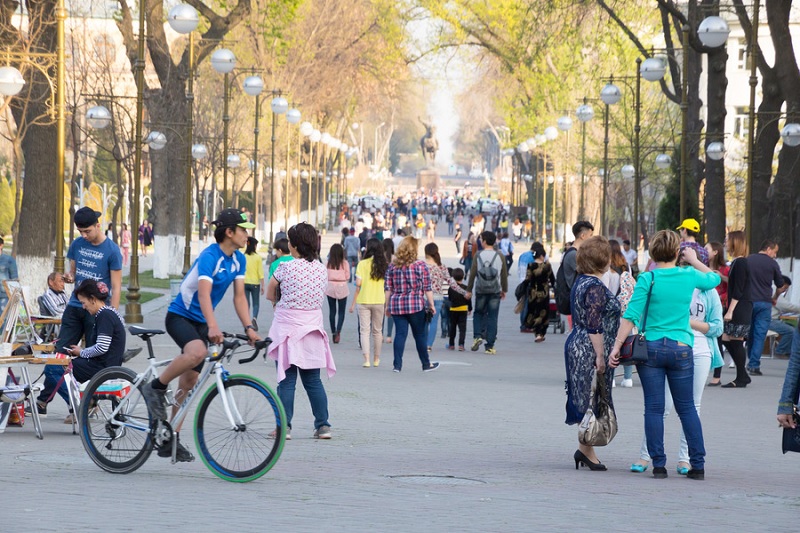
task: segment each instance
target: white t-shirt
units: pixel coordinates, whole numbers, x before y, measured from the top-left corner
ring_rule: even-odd
[[[623,247],[621,251],[626,260],[629,265],[633,265],[634,261],[638,260],[637,259],[637,252],[633,249],[632,248],[627,251],[626,252]]]
[[[706,322],[706,314],[707,310],[704,303],[703,299],[699,297],[701,290],[695,289],[693,293],[692,301],[690,305],[690,318],[702,322]],[[711,356],[711,351],[708,338],[705,334],[693,329],[694,337],[695,335],[693,351],[695,356]]]

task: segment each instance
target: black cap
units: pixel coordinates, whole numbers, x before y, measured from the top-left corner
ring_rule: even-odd
[[[93,210],[92,208],[85,206],[76,211],[73,218],[75,225],[80,228],[87,228],[98,223],[101,213]]]
[[[256,226],[248,221],[247,215],[233,208],[227,208],[220,212],[217,218],[211,223],[219,227],[227,227],[238,226],[247,229],[255,228]]]

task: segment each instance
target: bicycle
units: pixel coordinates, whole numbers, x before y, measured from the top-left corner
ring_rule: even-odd
[[[128,331],[147,342],[149,366],[142,374],[125,367],[111,367],[98,372],[86,386],[79,409],[80,436],[87,454],[102,469],[111,473],[126,474],[135,471],[146,462],[154,448],[171,447],[172,464],[176,462],[177,439],[173,429],[182,423],[198,393],[213,374],[216,381],[203,394],[195,414],[194,437],[199,454],[207,467],[221,479],[236,482],[248,482],[261,477],[275,465],[283,449],[287,428],[284,409],[278,397],[266,383],[252,376],[240,374],[231,375],[222,365],[223,358],[229,362],[235,351],[248,340],[246,336],[225,333],[221,351],[211,351],[195,386],[186,395],[174,416],[168,421],[154,421],[139,388],[158,376],[158,368],[166,367],[173,359],[156,361],[150,338],[165,331],[131,326]],[[244,363],[252,361],[272,342],[267,338],[256,343],[252,356],[238,361]],[[168,403],[175,405],[173,393],[167,392]]]

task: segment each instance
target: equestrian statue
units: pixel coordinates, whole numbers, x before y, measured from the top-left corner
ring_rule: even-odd
[[[420,145],[425,162],[427,166],[433,166],[435,162],[437,152],[439,148],[438,140],[435,135],[436,131],[436,127],[433,125],[424,121],[419,116],[418,119],[426,129],[425,135],[420,140]]]

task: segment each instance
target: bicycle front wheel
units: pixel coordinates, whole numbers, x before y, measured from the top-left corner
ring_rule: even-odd
[[[108,472],[123,474],[133,472],[146,462],[153,448],[153,444],[150,433],[150,421],[149,412],[143,397],[134,385],[137,375],[132,369],[121,367],[110,367],[100,371],[91,379],[84,391],[79,409],[80,436],[85,449],[90,457],[99,467]]]
[[[204,463],[217,476],[228,481],[245,482],[259,478],[272,468],[279,458],[283,448],[287,429],[284,409],[278,397],[267,384],[253,377],[244,375],[232,375],[224,383],[224,392],[215,385],[209,388],[200,401],[195,418],[195,436],[197,448]]]

